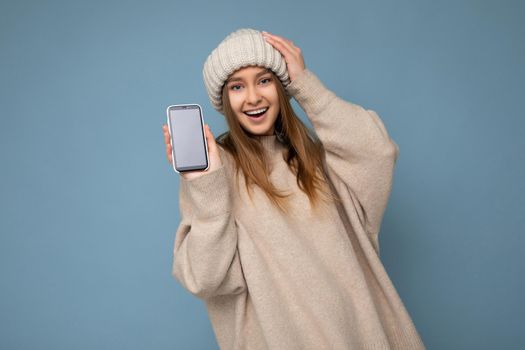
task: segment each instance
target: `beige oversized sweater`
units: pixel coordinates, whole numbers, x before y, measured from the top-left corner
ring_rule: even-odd
[[[253,203],[245,190],[243,176],[238,187],[234,186],[234,159],[219,146],[223,166],[196,179],[188,180],[180,177],[180,203],[181,220],[175,236],[173,275],[188,291],[204,300],[220,349],[281,349],[286,350],[305,349],[425,349],[424,344],[380,260],[378,238],[381,222],[391,190],[394,168],[399,152],[398,147],[388,135],[383,123],[375,112],[345,101],[326,88],[314,73],[306,68],[287,88],[309,118],[326,151],[326,170],[333,187],[342,200],[342,204],[333,204],[325,214],[319,215],[311,209],[307,196],[298,188],[295,175],[290,171],[281,154],[284,148],[275,135],[260,137],[265,150],[270,154],[272,166],[270,177],[277,188],[291,191],[291,214],[285,215],[273,206],[262,190],[255,188]]]

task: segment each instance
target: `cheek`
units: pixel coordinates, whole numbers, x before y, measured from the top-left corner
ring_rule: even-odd
[[[239,109],[242,103],[242,98],[240,93],[229,93],[229,98],[230,104],[233,110],[235,110]]]
[[[272,88],[269,92],[268,96],[274,104],[277,104],[279,100],[277,90],[273,85]]]

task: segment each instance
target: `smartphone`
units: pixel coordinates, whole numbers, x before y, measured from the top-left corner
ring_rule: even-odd
[[[180,104],[176,105],[171,105],[167,107],[167,121],[172,149],[173,169],[178,173],[192,171],[201,171],[209,169],[209,161],[208,148],[205,135],[203,118],[201,105],[196,104]]]

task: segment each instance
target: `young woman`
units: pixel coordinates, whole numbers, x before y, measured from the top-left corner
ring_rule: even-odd
[[[391,189],[394,168],[399,151],[377,113],[341,99],[325,87],[315,74],[306,68],[301,50],[291,41],[279,36],[251,29],[241,29],[227,36],[209,56],[204,65],[203,76],[211,104],[226,117],[229,130],[216,139],[206,124],[206,131],[211,167],[206,171],[183,173],[180,179],[180,203],[181,221],[176,233],[174,248],[173,275],[189,292],[205,301],[220,349],[425,349],[424,344],[380,260],[378,234]],[[316,135],[308,130],[293,111],[289,100],[295,98],[312,123]],[[171,164],[171,149],[167,128],[163,125],[168,160]]]

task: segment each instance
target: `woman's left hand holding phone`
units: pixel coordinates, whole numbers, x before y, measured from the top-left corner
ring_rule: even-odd
[[[217,144],[208,124],[205,124],[205,135],[208,147],[209,162],[210,162],[209,168],[205,171],[200,171],[182,172],[179,174],[187,180],[190,180],[201,176],[216,169],[220,168],[222,164]],[[173,163],[172,154],[172,146],[170,140],[170,136],[167,124],[163,124],[163,129],[164,139],[166,146],[166,153],[168,161],[170,165]]]

